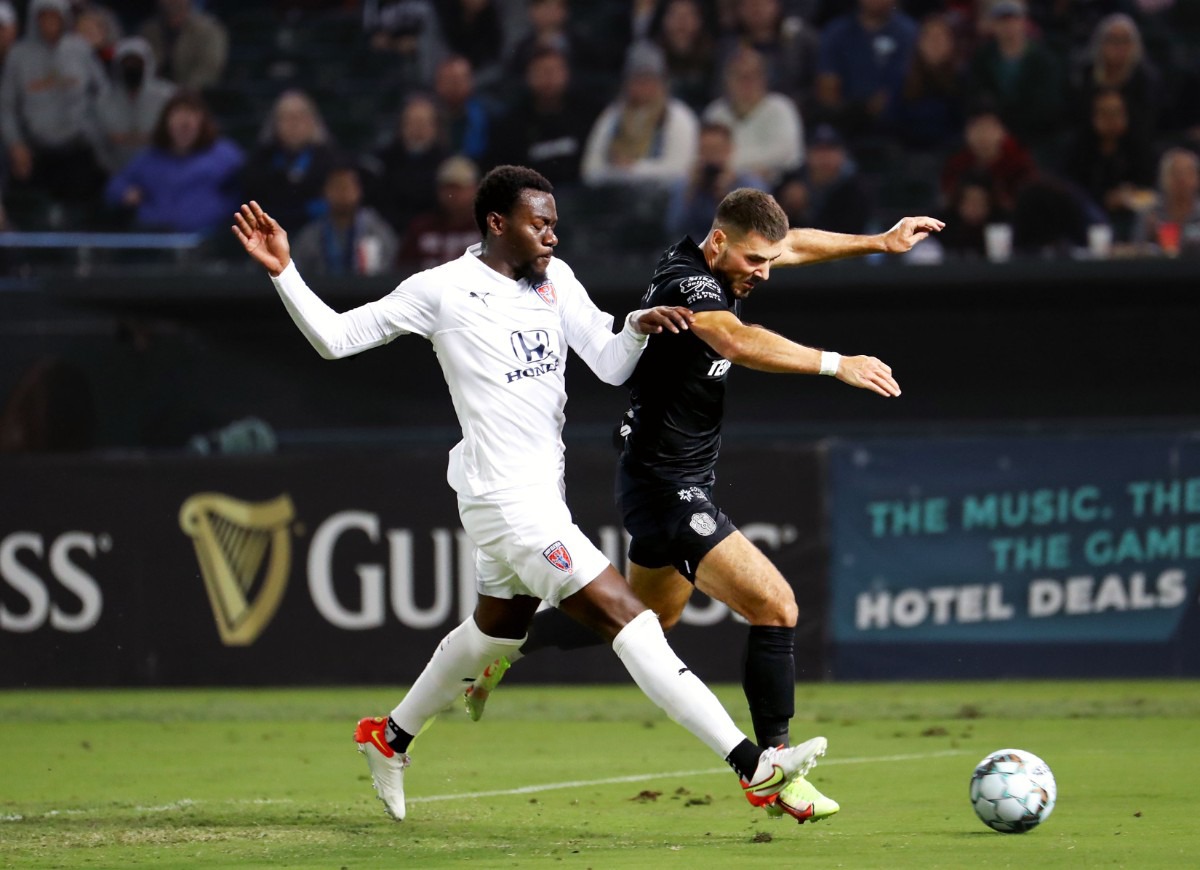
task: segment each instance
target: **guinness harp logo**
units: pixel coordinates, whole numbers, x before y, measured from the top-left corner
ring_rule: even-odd
[[[289,574],[291,541],[288,526],[295,513],[290,496],[282,495],[270,501],[251,503],[216,493],[198,493],[184,501],[179,514],[180,527],[192,539],[222,643],[228,646],[240,646],[252,644],[273,617],[285,590]]]

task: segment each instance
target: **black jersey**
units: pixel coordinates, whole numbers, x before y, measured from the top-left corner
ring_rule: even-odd
[[[665,331],[652,337],[629,382],[632,415],[621,461],[632,475],[710,486],[715,478],[714,469],[721,441],[720,432],[724,409],[725,383],[731,364],[689,330],[676,334]],[[688,237],[664,251],[643,299],[643,306],[685,306],[695,312],[727,309],[740,317],[741,302],[709,271],[701,249]]]

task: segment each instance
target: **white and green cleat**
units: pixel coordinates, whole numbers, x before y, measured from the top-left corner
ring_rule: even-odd
[[[475,679],[471,685],[467,687],[464,694],[465,708],[471,720],[476,721],[481,719],[489,696],[496,687],[510,666],[510,662],[502,656],[486,667],[481,675]]]
[[[784,786],[774,801],[765,808],[769,816],[776,817],[792,816],[801,824],[808,821],[819,821],[830,817],[839,812],[840,806],[836,801],[825,796],[803,776],[796,776]]]

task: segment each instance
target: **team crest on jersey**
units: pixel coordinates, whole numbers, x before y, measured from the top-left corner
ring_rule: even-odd
[[[698,512],[693,514],[689,522],[690,527],[699,535],[707,537],[713,534],[716,530],[717,526],[715,520],[707,514]]]
[[[552,306],[557,304],[557,297],[554,285],[548,279],[544,279],[533,288],[543,301]]]
[[[573,569],[573,564],[571,556],[564,544],[560,541],[556,541],[544,550],[543,554],[549,563],[559,570],[565,573],[570,573]]]

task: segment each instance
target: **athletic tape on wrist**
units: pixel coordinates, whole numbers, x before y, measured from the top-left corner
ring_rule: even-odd
[[[820,362],[820,375],[833,376],[837,374],[840,364],[841,356],[838,352],[822,351]]]

